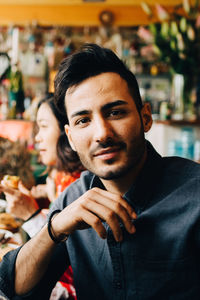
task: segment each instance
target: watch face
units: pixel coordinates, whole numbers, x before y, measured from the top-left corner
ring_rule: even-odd
[[[8,69],[10,65],[10,61],[8,55],[5,53],[1,53],[0,51],[0,78],[3,76]]]

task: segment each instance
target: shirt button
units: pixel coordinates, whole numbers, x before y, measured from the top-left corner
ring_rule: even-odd
[[[117,265],[116,267],[114,264],[113,268],[115,272],[116,272],[120,271],[120,267]]]
[[[121,283],[119,282],[116,283],[116,288],[119,289],[123,288],[122,287]]]

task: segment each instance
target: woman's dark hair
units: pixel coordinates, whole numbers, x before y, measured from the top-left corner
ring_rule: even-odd
[[[61,62],[59,69],[54,81],[55,87],[55,103],[60,111],[66,110],[64,100],[67,89],[73,86],[77,85],[87,78],[91,77],[107,72],[113,72],[119,74],[127,83],[129,91],[133,98],[137,107],[138,111],[140,111],[142,107],[142,102],[137,81],[134,75],[127,67],[118,57],[114,52],[109,49],[101,47],[95,44],[85,44],[79,51],[69,56]]]
[[[76,152],[72,150],[72,149],[69,143],[64,129],[64,125],[66,124],[67,117],[64,109],[63,112],[62,112],[58,110],[54,102],[54,99],[52,95],[48,95],[48,96],[42,99],[38,104],[38,109],[44,103],[46,103],[50,108],[52,112],[57,120],[60,130],[60,134],[59,138],[57,142],[57,158],[56,167],[59,171],[63,171],[67,173],[72,173],[81,172],[83,169],[83,167]]]

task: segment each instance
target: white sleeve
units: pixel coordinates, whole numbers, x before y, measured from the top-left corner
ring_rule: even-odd
[[[28,234],[31,238],[39,232],[42,227],[43,227],[46,222],[47,217],[45,216],[47,215],[42,212],[41,212],[26,222],[22,225],[23,230],[28,233]]]

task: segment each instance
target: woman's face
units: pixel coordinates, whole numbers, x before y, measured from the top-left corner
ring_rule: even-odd
[[[56,162],[57,154],[56,147],[58,139],[60,135],[60,129],[57,120],[48,104],[47,103],[43,103],[38,109],[36,121],[38,126],[38,132],[35,138],[35,140],[38,145],[40,156],[42,163],[49,166],[53,166]]]

